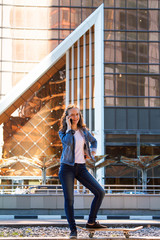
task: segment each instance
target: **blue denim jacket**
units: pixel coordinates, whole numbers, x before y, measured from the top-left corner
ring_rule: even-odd
[[[59,131],[59,135],[62,143],[63,149],[61,157],[61,161],[59,162],[64,163],[73,166],[75,161],[75,139],[74,135],[75,131],[74,130],[70,130],[66,132]],[[97,141],[87,129],[84,129],[80,130],[84,136],[85,140],[85,152],[87,155],[88,156],[94,160],[94,159],[91,155],[91,151],[95,151],[96,153],[97,145]]]

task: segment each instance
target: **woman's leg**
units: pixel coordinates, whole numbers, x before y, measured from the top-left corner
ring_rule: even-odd
[[[66,215],[69,225],[71,231],[75,229],[76,229],[76,225],[74,217],[74,206],[73,208],[74,202],[74,167],[64,164],[62,164],[60,168],[59,174],[59,178],[61,182],[63,190],[65,203],[65,211]]]
[[[104,190],[94,177],[90,174],[86,168],[86,166],[81,164],[80,166],[79,164],[79,170],[75,177],[79,181],[94,194],[94,198],[92,202],[89,216],[88,223],[94,223],[96,219],[98,211],[100,207],[105,194],[105,192]]]

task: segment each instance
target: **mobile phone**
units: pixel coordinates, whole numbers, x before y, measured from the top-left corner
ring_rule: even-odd
[[[71,125],[72,123],[72,119],[70,119]]]

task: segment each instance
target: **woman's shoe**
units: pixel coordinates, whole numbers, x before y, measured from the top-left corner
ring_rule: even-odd
[[[107,228],[107,226],[101,225],[98,221],[92,224],[88,224],[87,222],[86,227],[87,228],[96,228],[94,229],[99,228]]]
[[[75,229],[71,231],[70,234],[70,239],[76,239],[77,237],[77,229],[76,231]]]

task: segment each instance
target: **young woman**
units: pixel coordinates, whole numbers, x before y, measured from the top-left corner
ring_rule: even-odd
[[[77,232],[75,220],[74,215],[74,207],[73,209],[74,201],[74,179],[76,179],[92,192],[94,194],[94,198],[92,202],[88,222],[85,228],[101,228],[106,226],[101,225],[96,221],[97,213],[99,209],[105,194],[104,190],[94,177],[90,174],[86,168],[85,161],[85,154],[89,157],[93,159],[96,153],[97,146],[97,142],[96,140],[87,129],[84,123],[82,115],[79,109],[76,105],[69,105],[62,115],[60,128],[59,135],[62,142],[63,148],[61,159],[61,164],[59,172],[59,176],[62,186],[64,195],[65,203],[65,211],[71,232],[70,234],[70,238],[77,238]]]

